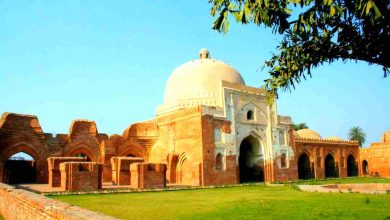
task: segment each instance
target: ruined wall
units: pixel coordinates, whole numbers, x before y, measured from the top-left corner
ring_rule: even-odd
[[[186,185],[192,185],[196,186],[203,185],[202,164],[203,159],[202,138],[202,130],[201,107],[196,107],[178,111],[173,114],[164,115],[156,119],[156,122],[159,128],[159,137],[156,143],[153,147],[150,154],[150,162],[157,163],[164,163],[168,165],[167,178],[170,183],[174,183]]]
[[[51,199],[41,195],[24,190],[15,188],[6,184],[0,183],[0,213],[6,220],[14,220],[47,219],[51,220],[64,219],[78,219],[88,220],[90,219],[103,220],[117,219],[98,213],[94,212],[75,206],[56,200]]]
[[[144,158],[130,157],[112,157],[111,159],[112,179],[112,183],[116,185],[130,185],[131,180],[130,165],[134,163],[139,163],[144,162]]]
[[[15,114],[6,112],[1,115],[0,122],[0,181],[2,182],[6,181],[5,165],[9,157],[15,154],[15,153],[24,152],[28,154],[34,158],[36,166],[37,183],[43,183],[47,182],[47,167],[46,158],[51,154],[56,152],[58,148],[49,149],[47,144],[45,142],[46,138],[39,124],[39,122],[36,116]]]
[[[79,162],[88,160],[86,159],[88,158],[78,157],[50,157],[47,159],[48,165],[49,181],[48,183],[50,187],[60,187],[61,185],[61,178],[60,163],[69,162],[75,162],[79,161]]]
[[[7,168],[6,163],[9,157],[16,153],[25,152],[34,158],[34,175],[37,183],[47,183],[49,179],[48,167],[47,157],[72,157],[81,155],[85,155],[88,161],[98,162],[104,164],[103,180],[108,182],[111,181],[111,169],[110,158],[114,156],[124,156],[131,155],[144,158],[145,161],[148,161],[151,148],[157,139],[158,132],[158,128],[156,124],[147,122],[131,125],[125,130],[123,135],[113,135],[109,137],[105,134],[98,133],[95,122],[87,120],[74,120],[71,124],[68,134],[60,134],[54,135],[47,133],[43,133],[37,117],[32,115],[24,115],[12,113],[4,113],[0,119],[0,182],[7,182],[9,171]],[[54,168],[53,172],[59,174]]]
[[[134,188],[140,189],[149,188],[164,188],[166,185],[166,164],[156,163],[135,163],[130,165],[131,179],[131,187]]]
[[[60,164],[61,178],[61,189],[65,191],[91,190],[97,190],[102,188],[102,165],[98,163],[94,162],[66,162]]]

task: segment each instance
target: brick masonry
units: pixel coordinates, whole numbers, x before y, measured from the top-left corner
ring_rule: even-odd
[[[48,164],[48,168],[49,184],[50,187],[60,187],[61,185],[61,180],[60,163],[67,162],[75,162],[80,161],[78,162],[86,161],[86,158],[80,157],[49,157],[47,160]]]
[[[361,150],[360,159],[361,174],[364,175],[380,176],[385,177],[390,177],[390,140],[386,142],[380,142],[371,144],[370,148],[365,148]]]
[[[51,199],[41,195],[24,190],[15,188],[6,184],[0,183],[0,213],[6,220],[31,220],[42,219],[55,220],[59,219],[68,220],[88,220],[92,219],[101,220],[115,220],[115,218],[81,208],[56,200]]]
[[[144,158],[134,157],[113,157],[111,158],[112,178],[112,183],[116,185],[130,185],[131,176],[130,169],[130,165],[134,163],[139,163],[144,162]]]
[[[131,177],[131,187],[134,188],[140,189],[149,188],[164,188],[166,185],[166,166],[165,164],[151,163],[135,163],[130,165]]]
[[[102,188],[102,171],[103,165],[95,162],[65,162],[60,164],[61,178],[61,189],[65,191],[93,190],[97,190]]]

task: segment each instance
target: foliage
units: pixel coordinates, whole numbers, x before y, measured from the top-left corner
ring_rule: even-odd
[[[105,194],[58,196],[51,197],[60,200],[122,219],[257,219],[261,218],[272,219],[358,219],[383,219],[389,216],[388,207],[390,207],[390,200],[389,195],[382,195],[323,193],[311,193],[298,191],[291,186],[275,186],[258,185],[238,187],[173,191],[137,193]],[[367,198],[371,199],[369,205],[365,202]]]
[[[336,60],[358,60],[382,66],[385,78],[390,72],[390,13],[389,0],[208,0],[212,4],[211,15],[216,17],[212,28],[226,34],[229,28],[229,18],[232,14],[236,22],[244,24],[252,23],[272,28],[274,32],[282,35],[283,39],[277,47],[278,52],[274,53],[271,59],[267,60],[264,65],[270,74],[270,78],[265,81],[265,88],[271,93],[277,95],[278,88],[289,89],[311,74],[311,69],[326,63],[330,63]]]
[[[351,128],[350,129],[348,135],[350,140],[357,141],[358,141],[360,147],[362,147],[362,145],[366,140],[366,135],[364,131],[360,127],[356,126]]]
[[[301,123],[297,124],[293,124],[294,130],[297,131],[303,129],[308,129],[308,127],[306,123]]]

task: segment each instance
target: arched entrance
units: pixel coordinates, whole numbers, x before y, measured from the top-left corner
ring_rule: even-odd
[[[353,176],[357,176],[358,174],[358,167],[354,157],[352,156],[354,155],[349,155],[347,159],[347,176],[349,177]]]
[[[302,153],[299,158],[298,161],[298,178],[301,179],[309,179],[313,178],[313,174],[312,169],[310,165],[310,161],[309,157],[306,153]]]
[[[364,161],[363,159],[362,166],[363,175],[369,175],[368,163],[365,159]]]
[[[325,159],[325,176],[326,178],[330,177],[337,178],[339,176],[338,173],[338,168],[333,156],[330,154],[328,154]]]
[[[12,184],[29,183],[37,183],[37,167],[36,160],[30,155],[24,152],[20,152],[15,154],[14,154],[5,161],[3,177],[3,181],[6,183]]]
[[[239,171],[240,183],[249,182],[260,182],[264,181],[264,165],[263,156],[261,150],[261,145],[258,139],[251,136],[249,136],[242,141],[240,145],[239,162]]]

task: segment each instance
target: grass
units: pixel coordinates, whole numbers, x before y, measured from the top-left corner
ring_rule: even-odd
[[[51,198],[58,199],[79,206],[123,219],[321,219],[390,219],[390,194],[374,195],[351,193],[344,194],[340,193],[314,193],[302,192],[295,189],[293,185],[272,186],[258,185],[238,187],[175,191],[155,192],[110,194],[71,195],[63,196],[51,196]],[[368,178],[355,178],[355,180],[327,180],[326,183],[338,181],[351,183],[381,181],[390,182],[389,178],[383,180]]]
[[[352,177],[350,178],[334,178],[318,180],[301,180],[297,181],[289,182],[286,184],[297,184],[314,185],[333,184],[346,184],[365,183],[390,183],[390,178],[370,177]],[[279,182],[285,184],[287,182]]]

